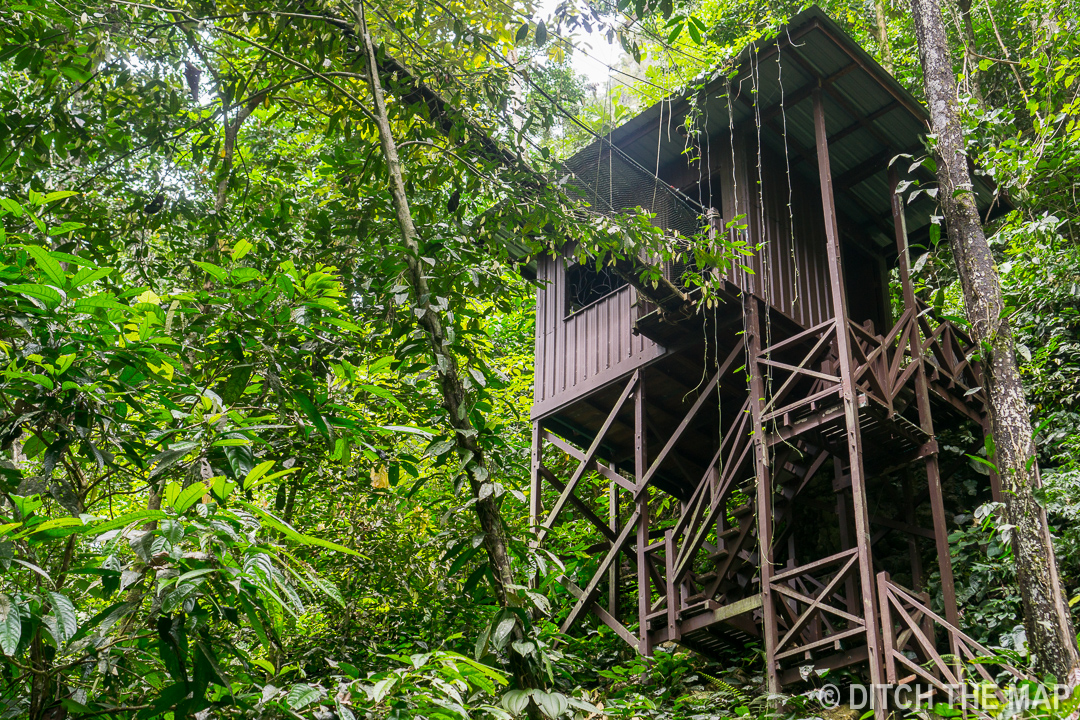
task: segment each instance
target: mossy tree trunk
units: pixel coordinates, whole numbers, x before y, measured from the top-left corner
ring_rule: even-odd
[[[1028,406],[1022,390],[1013,337],[994,260],[981,223],[973,192],[957,99],[957,88],[939,0],[910,0],[936,147],[939,196],[947,225],[949,240],[962,286],[967,318],[980,353],[994,450],[993,460],[1001,476],[1006,520],[1013,526],[1012,541],[1028,641],[1041,671],[1048,672],[1075,685],[1080,675],[1080,657],[1067,601],[1060,580],[1045,511],[1036,500],[1035,492],[1040,483]]]

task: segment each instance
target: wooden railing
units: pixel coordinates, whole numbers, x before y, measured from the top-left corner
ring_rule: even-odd
[[[974,701],[981,694],[962,690],[976,687],[991,688],[1000,701],[1005,699],[997,679],[990,674],[986,667],[998,667],[1007,679],[1026,681],[1034,679],[1005,661],[995,661],[995,653],[970,637],[929,608],[928,598],[925,594],[915,593],[893,582],[887,572],[877,574],[877,587],[883,633],[883,656],[887,681],[890,685],[924,683],[940,691],[943,696],[960,702],[964,711],[983,718],[992,717],[986,708],[978,706]]]
[[[981,370],[971,358],[975,348],[969,336],[949,320],[936,317],[931,308],[920,302],[917,314],[911,309],[905,311],[891,330],[884,336],[876,335],[869,329],[849,320],[848,325],[851,336],[854,364],[853,378],[860,390],[872,396],[888,408],[890,413],[898,411],[897,401],[904,388],[910,384],[919,367],[914,358],[921,357],[932,390],[955,406],[973,416],[982,414],[985,408],[985,395],[981,387]]]
[[[780,633],[775,650],[775,660],[798,656],[865,633],[865,621],[859,614],[860,603],[857,598],[846,595],[844,591],[851,593],[851,585],[845,582],[858,572],[858,548],[852,548],[822,559],[776,573],[769,582],[769,591],[774,594]]]
[[[966,334],[952,322],[934,315],[931,308],[920,304],[918,312],[906,310],[886,334],[878,335],[871,326],[847,321],[853,364],[852,378],[858,391],[875,399],[891,414],[903,412],[907,405],[905,390],[911,387],[921,359],[931,391],[974,420],[985,412],[985,395],[981,387],[981,370],[972,359],[974,344]],[[805,408],[820,406],[840,396],[841,378],[838,374],[836,324],[830,320],[773,343],[762,351],[756,361],[761,372],[771,377],[771,389],[763,409],[762,422],[786,424],[786,420]],[[801,382],[803,390],[795,393]]]

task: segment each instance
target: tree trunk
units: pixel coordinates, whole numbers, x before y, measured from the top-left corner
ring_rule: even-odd
[[[887,21],[885,14],[885,0],[876,0],[874,1],[878,39],[881,55],[881,65],[892,74],[894,70],[891,48],[889,41]]]
[[[965,66],[964,73],[969,91],[976,98],[980,105],[985,104],[980,81],[979,61],[971,13],[971,0],[958,0],[957,7],[960,12],[961,28],[961,36],[964,47]]]
[[[1036,502],[1033,492],[1040,484],[1029,412],[1021,385],[1011,328],[1005,313],[999,278],[980,220],[974,196],[958,109],[955,77],[938,0],[911,0],[927,98],[930,107],[932,130],[937,139],[939,193],[965,301],[966,315],[981,356],[983,383],[995,451],[993,459],[1001,477],[1007,522],[1013,525],[1012,541],[1028,641],[1041,671],[1050,673],[1073,684],[1080,673],[1080,662],[1072,620],[1061,584],[1044,509]]]
[[[516,584],[507,547],[507,539],[495,493],[482,494],[481,490],[488,477],[482,449],[476,441],[477,432],[469,419],[465,393],[456,358],[447,340],[439,312],[430,302],[431,295],[421,265],[418,237],[409,206],[396,145],[387,114],[376,55],[364,15],[362,2],[354,9],[367,58],[366,71],[374,103],[374,118],[389,176],[391,195],[401,236],[406,249],[407,277],[414,295],[414,312],[428,339],[438,373],[443,404],[455,433],[456,443],[475,503],[476,511],[484,537],[483,542],[493,575],[497,601],[503,609],[514,605],[511,587]],[[509,653],[511,670],[519,687],[527,689],[540,686],[526,659],[512,648]],[[529,703],[530,717],[540,717],[534,703]],[[517,640],[523,638],[520,625],[515,625],[514,635]]]

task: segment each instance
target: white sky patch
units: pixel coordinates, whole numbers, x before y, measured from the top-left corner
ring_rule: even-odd
[[[603,86],[607,81],[610,74],[613,79],[628,79],[615,72],[609,70],[609,66],[618,67],[621,59],[625,54],[617,40],[609,44],[606,37],[598,32],[590,34],[580,30],[570,38],[575,48],[572,59],[572,65],[577,72],[585,76],[589,82]],[[547,20],[562,0],[541,0],[538,7],[537,18]]]

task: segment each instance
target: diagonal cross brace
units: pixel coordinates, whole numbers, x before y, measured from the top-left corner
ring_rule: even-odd
[[[724,361],[689,410],[639,483],[638,494],[649,484],[653,476],[666,459],[670,452],[682,437],[684,432],[707,401],[712,397],[712,393],[720,379],[730,368],[734,362],[743,352],[742,346],[736,346]]]
[[[565,486],[549,514],[537,536],[537,543],[542,542],[545,537],[566,505],[580,480],[592,463],[601,443],[627,400],[640,382],[640,374],[636,371],[627,384],[614,407],[610,413],[570,479]]]
[[[561,631],[565,633],[575,624],[580,616],[595,599],[596,592],[600,583],[606,576],[607,572],[634,531],[642,512],[636,508],[628,519],[622,530],[605,555],[594,575],[577,601],[561,627]]]
[[[773,585],[772,590],[808,604],[808,606],[784,636],[777,644],[778,651],[800,633],[812,617],[815,611],[828,611],[852,622],[865,623],[863,619],[849,614],[827,605],[823,604],[831,595],[836,586],[845,578],[855,565],[858,558],[858,554],[853,554],[828,583],[812,599],[781,585]]]

